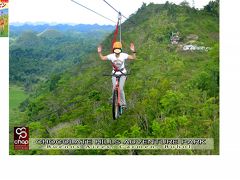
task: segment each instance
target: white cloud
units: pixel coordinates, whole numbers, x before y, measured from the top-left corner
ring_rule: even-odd
[[[65,23],[77,23],[92,24],[96,23],[101,24],[115,24],[89,11],[74,3],[70,0],[10,0],[10,22],[32,22]],[[137,9],[142,6],[143,1],[147,3],[152,2],[161,4],[166,2],[166,0],[136,0],[132,1],[128,0],[107,0],[111,5],[123,13],[127,17],[131,14],[137,11]],[[108,17],[116,21],[117,19],[117,13],[101,0],[74,0],[98,12],[103,15]],[[195,7],[200,8],[207,4],[210,0],[195,0]],[[184,0],[169,0],[169,2],[173,2],[178,4]],[[188,0],[189,3],[192,4],[192,0]]]

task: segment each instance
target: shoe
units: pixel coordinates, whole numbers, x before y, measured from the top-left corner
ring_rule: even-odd
[[[121,112],[119,112],[121,116],[123,113],[123,107],[121,105],[119,111]]]
[[[121,106],[123,109],[127,109],[127,105],[123,105]]]

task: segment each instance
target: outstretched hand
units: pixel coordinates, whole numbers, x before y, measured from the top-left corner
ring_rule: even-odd
[[[133,52],[135,52],[135,47],[133,43],[130,43],[130,50]]]
[[[101,53],[102,51],[102,45],[99,45],[97,49],[98,53]]]

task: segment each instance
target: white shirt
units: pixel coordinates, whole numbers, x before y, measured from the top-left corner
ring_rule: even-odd
[[[113,54],[111,54],[107,55],[107,59],[111,61],[119,70],[121,69],[125,69],[121,72],[126,73],[125,64],[125,60],[127,60],[129,55],[125,53],[120,53],[119,57],[117,58],[114,52]],[[117,75],[122,73],[120,72],[116,72]]]

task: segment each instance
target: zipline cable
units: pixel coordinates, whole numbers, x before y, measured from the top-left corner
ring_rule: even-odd
[[[115,11],[119,14],[121,14],[121,16],[128,20],[130,21],[128,22],[134,23],[132,24],[136,25],[136,23],[130,20],[119,11],[115,8],[109,3],[105,0],[102,0]]]
[[[127,19],[128,19],[126,16],[122,15],[120,11],[117,10],[110,4],[105,0],[103,0],[106,4],[110,6],[113,10],[120,14],[121,14],[121,16]]]
[[[81,6],[90,11],[106,19],[114,23],[117,23],[111,19],[107,18],[109,17],[104,16],[101,14],[83,5],[78,2],[77,2],[73,0],[70,0],[75,3],[76,3],[76,4]]]

